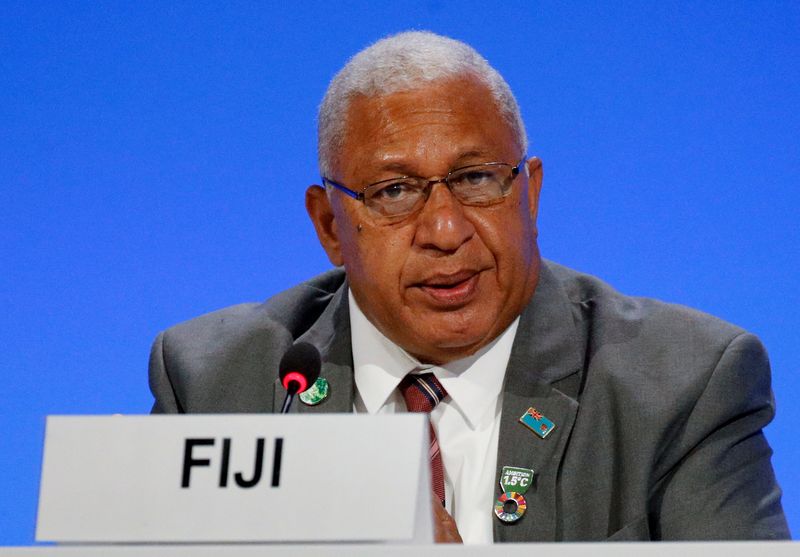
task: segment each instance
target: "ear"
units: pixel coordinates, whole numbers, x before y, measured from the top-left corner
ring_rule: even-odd
[[[330,200],[325,189],[318,185],[310,185],[306,191],[305,200],[306,209],[314,226],[319,240],[329,259],[333,265],[338,266],[343,265],[338,227]]]
[[[529,211],[535,227],[538,213],[538,208],[543,176],[543,169],[541,160],[536,157],[531,157],[525,162],[528,178],[528,195]]]

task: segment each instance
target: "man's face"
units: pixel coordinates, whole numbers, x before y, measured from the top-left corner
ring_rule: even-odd
[[[393,224],[379,224],[364,204],[336,190],[329,196],[318,186],[309,187],[306,204],[323,246],[333,264],[345,266],[352,294],[367,318],[387,337],[424,362],[443,363],[470,355],[497,337],[517,317],[532,296],[538,279],[539,257],[536,241],[536,212],[541,181],[541,163],[531,158],[513,182],[512,192],[498,204],[481,207],[461,205],[444,184],[435,184],[425,205],[419,212]],[[372,183],[399,176],[442,177],[455,168],[488,162],[518,163],[523,154],[510,126],[503,120],[489,91],[475,79],[466,77],[433,82],[418,89],[379,97],[356,97],[349,106],[345,139],[329,177],[357,191]]]

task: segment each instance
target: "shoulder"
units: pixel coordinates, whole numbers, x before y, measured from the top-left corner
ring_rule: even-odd
[[[740,327],[703,312],[680,305],[649,298],[626,296],[598,278],[571,270],[548,262],[548,267],[556,278],[569,302],[578,335],[583,344],[586,391],[582,394],[592,401],[596,396],[609,400],[615,400],[654,416],[669,414],[686,415],[710,387],[720,383],[729,385],[731,389],[722,389],[724,396],[731,396],[747,407],[756,399],[760,404],[769,403],[770,391],[770,371],[765,349],[758,338]]]
[[[684,427],[689,416],[699,410],[705,419],[714,414],[707,407],[729,416],[764,408],[767,423],[773,412],[769,363],[764,347],[756,336],[737,326],[697,310],[648,298],[625,296],[597,278],[550,264],[550,268],[568,298],[585,356],[582,401],[590,406],[613,404],[637,417],[637,424],[629,430],[642,432]],[[712,419],[703,425],[715,423]]]
[[[156,399],[154,412],[258,412],[271,410],[273,382],[277,374],[277,363],[294,340],[308,331],[331,305],[335,295],[345,286],[344,271],[333,270],[282,292],[262,303],[246,303],[215,311],[176,325],[159,334],[152,347],[150,359],[150,385]]]
[[[204,346],[211,350],[220,343],[228,343],[233,339],[271,331],[282,331],[294,338],[301,335],[324,311],[338,289],[344,284],[345,274],[341,269],[334,269],[281,292],[261,303],[243,303],[211,312],[173,326],[163,333],[164,338],[172,343],[185,343]]]
[[[548,261],[547,266],[555,277],[569,301],[576,324],[593,341],[605,345],[632,346],[642,350],[664,353],[679,351],[686,355],[717,351],[718,355],[734,339],[746,333],[744,329],[714,316],[682,305],[664,302],[656,299],[622,294],[609,284],[597,278]]]

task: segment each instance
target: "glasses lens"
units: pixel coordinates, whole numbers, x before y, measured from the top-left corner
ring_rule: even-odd
[[[406,215],[414,211],[424,203],[425,197],[424,190],[427,184],[425,180],[410,178],[403,178],[384,181],[372,185],[364,190],[364,199],[366,206],[382,217],[398,217]]]
[[[512,166],[505,164],[494,164],[492,165],[476,165],[455,170],[450,175],[448,180],[452,193],[463,203],[473,205],[484,205],[493,203],[503,198],[511,191],[512,177]]]

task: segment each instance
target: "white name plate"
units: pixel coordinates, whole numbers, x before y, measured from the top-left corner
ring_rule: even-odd
[[[237,415],[147,416],[49,416],[47,422],[36,536],[37,541],[84,543],[231,542],[432,542],[432,533],[426,439],[428,430],[424,415],[409,414],[378,416],[341,414],[319,415]]]

